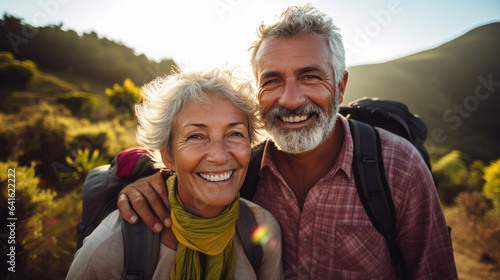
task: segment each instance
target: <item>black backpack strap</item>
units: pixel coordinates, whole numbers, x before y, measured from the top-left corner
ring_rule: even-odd
[[[252,148],[251,158],[246,176],[243,184],[240,190],[240,195],[241,197],[251,201],[255,193],[259,178],[259,173],[261,165],[265,143],[265,142],[259,144]]]
[[[257,275],[260,268],[261,261],[263,256],[263,250],[260,244],[252,243],[252,234],[254,230],[258,227],[258,225],[253,212],[248,205],[241,201],[240,202],[240,215],[236,223],[236,230],[240,239],[246,255],[254,270]]]
[[[124,265],[121,277],[121,280],[147,280],[152,278],[155,271],[159,256],[160,244],[160,234],[152,231],[140,220],[135,224],[130,224],[121,217],[121,222],[124,246]]]
[[[386,240],[393,263],[396,267],[403,259],[400,250],[396,243],[397,232],[395,228],[395,212],[392,198],[385,175],[379,135],[375,128],[370,125],[348,118],[354,145],[354,152],[352,165],[359,197],[373,225]],[[402,276],[405,280],[404,266],[404,262],[402,266]]]

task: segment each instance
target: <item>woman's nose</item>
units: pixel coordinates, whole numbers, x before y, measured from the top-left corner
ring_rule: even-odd
[[[207,155],[207,159],[208,161],[221,164],[221,163],[225,163],[228,159],[229,155],[228,150],[223,140],[218,140],[212,142],[209,150]]]

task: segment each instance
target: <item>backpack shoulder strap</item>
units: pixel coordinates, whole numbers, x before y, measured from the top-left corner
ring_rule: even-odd
[[[152,231],[140,220],[135,224],[130,224],[121,217],[121,222],[124,247],[124,265],[121,277],[121,280],[143,280],[152,279],[159,258],[160,242],[160,234]]]
[[[265,143],[265,141],[253,147],[252,150],[251,157],[247,173],[243,184],[240,190],[241,197],[251,201],[255,193],[259,178],[259,173],[261,165]]]
[[[252,242],[252,234],[254,230],[258,227],[258,225],[253,212],[248,205],[241,201],[240,202],[240,216],[236,223],[236,230],[243,246],[245,253],[255,272],[257,274],[260,268],[261,261],[263,256],[263,250],[261,245]]]
[[[395,228],[395,212],[392,198],[386,178],[381,150],[381,145],[379,135],[374,127],[365,123],[350,119],[349,122],[354,145],[353,163],[352,163],[358,194],[366,212],[374,226],[385,239],[386,239],[393,263],[396,266],[403,261],[401,253],[396,243],[397,232]]]

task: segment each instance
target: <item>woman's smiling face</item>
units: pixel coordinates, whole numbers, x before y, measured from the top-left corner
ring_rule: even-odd
[[[178,193],[185,206],[196,214],[203,217],[215,217],[227,205],[231,203],[235,198],[244,181],[250,159],[251,150],[248,119],[245,113],[237,108],[226,99],[212,94],[207,94],[211,103],[203,103],[193,100],[187,103],[177,114],[174,121],[172,140],[172,155],[163,155],[163,161],[168,169],[175,170],[178,180]]]

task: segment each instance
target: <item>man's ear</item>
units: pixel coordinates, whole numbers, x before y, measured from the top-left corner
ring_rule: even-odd
[[[343,98],[345,91],[348,79],[348,73],[346,70],[343,77],[341,80],[338,85],[339,90],[338,97],[339,105],[343,102]]]

